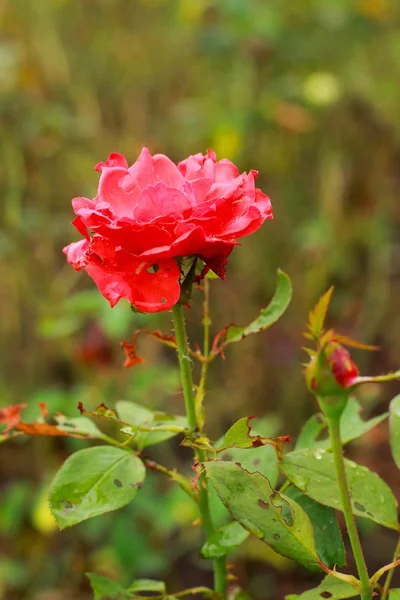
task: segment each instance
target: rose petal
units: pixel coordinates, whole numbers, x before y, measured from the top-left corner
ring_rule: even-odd
[[[98,287],[103,296],[109,301],[112,308],[121,298],[125,298],[140,311],[150,313],[168,310],[178,301],[180,294],[180,270],[174,259],[161,261],[155,266],[153,262],[137,261],[136,271],[124,272],[117,271],[102,265],[87,265],[86,270]]]
[[[125,157],[121,154],[115,153],[111,153],[108,159],[104,162],[100,162],[95,166],[95,170],[101,172],[104,167],[121,167],[128,170],[128,164]]]
[[[87,265],[86,253],[89,248],[89,242],[87,239],[72,243],[62,249],[66,255],[68,263],[72,265],[75,270],[79,271]]]
[[[166,185],[162,182],[158,182],[153,186],[148,186],[142,193],[139,199],[136,207],[134,211],[134,218],[139,222],[144,223],[148,223],[160,217],[174,215],[178,216],[172,220],[176,221],[183,212],[191,208],[191,203],[187,196],[177,189],[171,188]]]
[[[174,188],[181,189],[184,183],[184,178],[176,165],[166,156],[162,154],[158,154],[153,157],[154,172],[155,180],[164,182],[168,186]]]

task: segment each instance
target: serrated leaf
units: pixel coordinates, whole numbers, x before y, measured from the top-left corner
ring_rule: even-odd
[[[204,463],[206,474],[213,484],[220,498],[236,520],[249,531],[269,545],[277,552],[282,555],[291,558],[312,569],[319,569],[312,525],[306,513],[296,502],[274,490],[267,479],[258,473],[249,473],[236,463],[219,461]]]
[[[329,598],[329,600],[339,600],[356,597],[360,595],[351,585],[332,576],[328,575],[318,587],[307,591],[297,597],[297,600],[320,600],[323,598]]]
[[[398,395],[392,399],[389,407],[390,411],[389,421],[390,431],[390,444],[392,452],[393,457],[398,468],[400,468],[400,395]]]
[[[235,423],[231,427],[224,436],[218,447],[218,451],[234,448],[245,449],[254,448],[266,445],[272,445],[278,452],[282,452],[282,448],[284,443],[291,439],[287,436],[283,436],[275,438],[268,437],[264,437],[258,434],[252,434],[250,423],[250,420],[255,417],[245,417],[240,419]]]
[[[97,427],[89,418],[84,416],[76,417],[67,417],[63,415],[57,415],[55,419],[57,423],[57,428],[63,431],[74,433],[79,435],[83,435],[89,437],[93,439],[103,439],[104,435]]]
[[[342,510],[333,457],[331,453],[323,449],[302,449],[286,454],[280,464],[281,469],[289,480],[306,495],[320,503],[338,510]],[[374,521],[386,527],[397,530],[398,526],[397,517],[397,502],[392,492],[385,482],[377,475],[365,467],[346,459],[345,466],[354,514]]]
[[[50,509],[53,515],[61,529],[74,525],[84,520],[119,508],[127,504],[135,497],[145,478],[145,468],[141,460],[131,452],[119,448],[106,446],[98,446],[78,451],[71,455],[65,462],[55,476],[50,487],[49,498]]]
[[[129,600],[132,598],[131,594],[116,582],[104,576],[93,573],[86,573],[87,577],[89,578],[94,595],[94,600]]]
[[[187,419],[183,416],[175,416],[169,415],[155,411],[149,409],[130,401],[117,401],[116,408],[120,419],[133,427],[138,428],[143,425],[150,427],[159,425],[177,425],[183,428],[187,427]],[[178,434],[178,432],[164,431],[147,432],[139,431],[135,435],[134,442],[140,450],[146,447],[160,443],[171,438]]]
[[[341,416],[340,423],[341,438],[344,445],[356,439],[369,431],[388,417],[388,412],[365,421],[361,418],[360,413],[362,409],[355,398],[350,397]],[[328,449],[332,446],[329,437],[322,439],[317,439],[325,429],[327,433],[327,421],[322,412],[310,418],[303,427],[299,435],[295,448],[297,450],[305,448],[321,448]]]
[[[201,555],[205,558],[212,559],[224,556],[242,544],[246,540],[250,533],[241,526],[239,522],[233,521],[213,532],[209,537],[201,549]]]
[[[215,353],[219,353],[229,344],[240,341],[249,335],[260,332],[265,330],[275,323],[285,312],[290,302],[292,294],[292,287],[290,279],[284,272],[278,268],[276,289],[273,298],[267,307],[261,310],[257,318],[248,325],[244,327],[239,327],[234,325],[228,326],[215,340],[213,350]]]
[[[304,494],[294,486],[290,486],[285,492],[285,494],[300,505],[308,515],[313,525],[316,548],[318,556],[326,566],[335,565],[339,567],[344,566],[346,562],[345,550],[339,526],[338,525],[334,510],[315,501]]]
[[[265,476],[269,481],[272,487],[276,485],[279,477],[278,458],[275,447],[270,445],[263,446],[245,449],[235,448],[231,448],[222,452],[219,457],[232,462],[239,462],[243,468],[250,472],[258,472]],[[272,418],[262,419],[257,418],[255,427],[252,428],[253,435],[268,436],[273,436],[277,433],[279,426]]]
[[[334,289],[333,286],[323,294],[313,309],[310,311],[309,316],[308,326],[313,337],[318,340],[322,333],[327,312],[331,299],[332,294]]]

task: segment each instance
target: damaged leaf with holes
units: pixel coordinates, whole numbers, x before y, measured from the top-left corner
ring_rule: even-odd
[[[321,583],[318,587],[309,590],[296,597],[296,600],[321,600],[325,599],[330,600],[343,600],[349,598],[359,597],[359,592],[353,587],[350,584],[340,580],[335,577],[328,575]]]
[[[285,475],[298,489],[311,498],[325,505],[341,511],[342,506],[337,483],[333,455],[323,449],[304,449],[294,451],[285,455],[279,466]],[[345,459],[346,472],[353,510],[355,515],[372,520],[379,524],[392,529],[398,530],[397,509],[397,501],[389,487],[379,476],[368,469],[352,461]]]
[[[119,448],[104,446],[98,446],[78,451],[67,459],[52,481],[49,494],[49,504],[51,512],[61,529],[74,525],[89,518],[120,508],[133,500],[143,483],[145,476],[145,468],[141,460],[131,452]]]
[[[308,497],[293,486],[290,486],[284,494],[299,504],[307,514],[312,522],[317,553],[319,557],[326,566],[335,565],[340,568],[346,564],[345,550],[340,529],[336,518],[335,511],[330,507],[325,506]]]
[[[250,472],[258,472],[267,477],[272,487],[275,487],[279,479],[278,457],[275,446],[268,444],[256,447],[248,448],[241,448],[233,447],[223,451],[217,456],[231,462],[239,462],[243,468]],[[263,419],[256,419],[256,427],[252,426],[251,435],[269,438],[277,434],[279,427],[278,421],[270,417]],[[220,446],[222,441],[217,444]]]
[[[294,560],[313,570],[320,570],[315,542],[312,524],[307,514],[299,504],[284,495],[277,492],[272,488],[268,480],[259,473],[249,473],[239,465],[231,462],[215,461],[203,464],[207,475],[214,486],[220,498],[235,519],[246,529],[273,548],[277,553]]]
[[[275,438],[268,437],[264,437],[258,434],[252,434],[250,422],[254,417],[245,417],[238,420],[227,432],[220,443],[219,447],[217,448],[218,452],[231,448],[246,449],[255,448],[269,444],[276,448],[278,453],[282,453],[282,448],[284,443],[291,439],[287,436]]]

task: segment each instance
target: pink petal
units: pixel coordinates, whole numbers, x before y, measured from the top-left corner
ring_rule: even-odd
[[[144,147],[135,163],[131,166],[128,170],[130,177],[134,180],[139,191],[140,192],[148,185],[155,183],[154,170],[153,159],[148,149]]]
[[[174,214],[180,216],[186,210],[191,208],[191,203],[188,197],[179,190],[169,187],[162,182],[158,182],[153,186],[148,186],[142,193],[139,199],[136,207],[134,211],[134,217],[136,221],[143,223],[148,223],[157,218]]]
[[[86,254],[89,248],[89,242],[87,239],[72,243],[62,249],[65,254],[67,258],[67,262],[70,264],[78,271],[85,267],[87,263],[87,259]]]
[[[99,201],[110,205],[118,217],[132,217],[134,208],[136,205],[141,189],[133,179],[129,175],[126,169],[119,167],[103,167],[99,183],[98,196]]]
[[[162,154],[158,154],[153,157],[155,181],[161,181],[169,187],[181,189],[184,183],[184,178],[176,165],[166,156]]]
[[[128,170],[128,164],[125,158],[122,154],[115,153],[111,153],[108,158],[106,162],[101,161],[95,166],[95,170],[101,172],[104,167],[121,167]]]

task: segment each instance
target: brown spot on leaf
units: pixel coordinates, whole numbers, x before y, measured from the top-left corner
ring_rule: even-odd
[[[139,489],[143,486],[143,483],[144,482],[140,481],[133,484],[130,484],[131,487]]]
[[[258,506],[263,509],[268,509],[270,504],[261,499],[259,499],[258,502]]]
[[[319,595],[323,598],[330,598],[334,595],[331,592],[327,591],[323,592]]]

